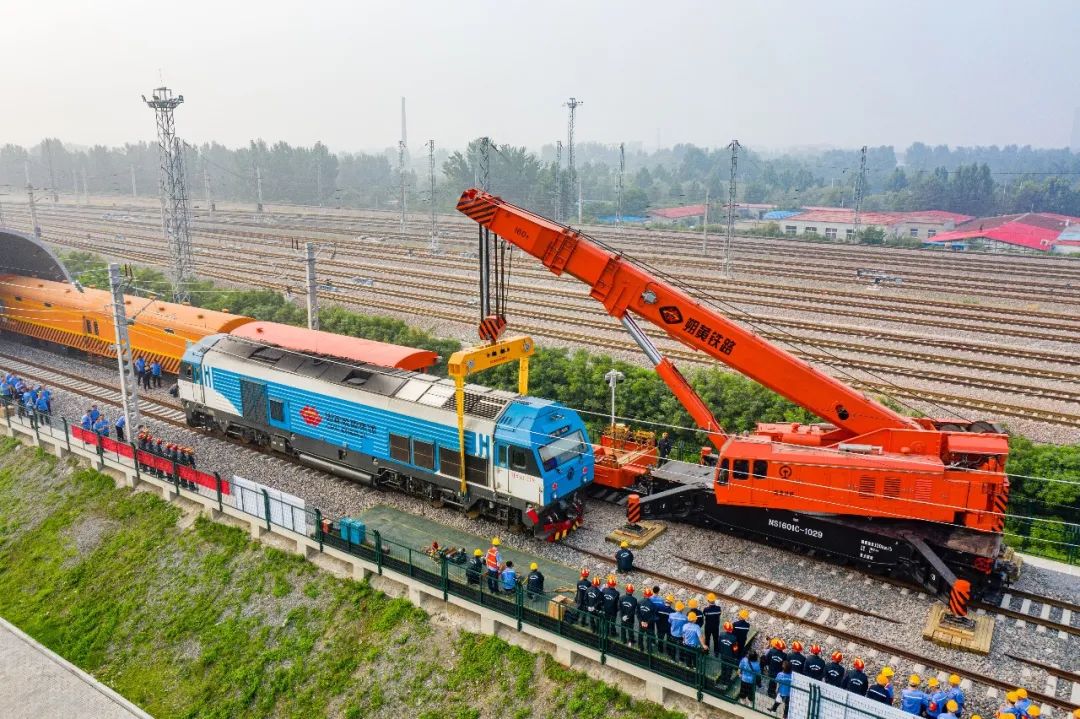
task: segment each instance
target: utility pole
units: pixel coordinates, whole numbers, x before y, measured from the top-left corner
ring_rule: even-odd
[[[487,136],[483,136],[480,141],[481,143],[479,161],[479,169],[481,190],[489,191],[490,185],[490,155],[491,139]]]
[[[858,243],[861,221],[861,207],[863,198],[865,182],[867,153],[867,146],[862,146],[860,153],[860,169],[856,181],[854,203],[853,232],[852,240]]]
[[[616,223],[622,225],[623,205],[624,181],[625,167],[625,144],[620,142],[619,149],[619,170],[617,178],[617,204]]]
[[[50,181],[50,186],[53,202],[57,203],[59,199],[55,174],[54,169],[52,148],[50,139],[46,139],[45,143]]]
[[[436,219],[436,186],[435,163],[435,141],[432,139],[427,142],[428,149],[430,194],[429,197],[431,213],[431,228],[430,251],[433,255],[439,253],[439,244]]]
[[[165,87],[153,89],[151,100],[142,99],[155,113],[159,147],[160,171],[160,193],[162,201],[163,229],[167,239],[171,256],[174,301],[182,303],[190,300],[189,286],[194,270],[193,252],[190,234],[190,221],[187,190],[183,159],[182,143],[176,136],[174,114],[175,108],[184,101],[182,94],[174,96],[171,90]]]
[[[261,168],[257,166],[256,169],[257,208],[256,209],[258,213],[264,212],[263,195],[261,171]]]
[[[569,110],[568,116],[567,145],[568,169],[568,184],[571,193],[576,183],[575,151],[574,140],[576,108],[584,103],[573,97],[571,97],[565,105]]]
[[[83,205],[89,205],[88,192],[88,187],[87,176],[85,167],[83,167],[80,172],[81,172],[83,195]]]
[[[214,203],[212,199],[210,179],[208,171],[204,166],[203,175],[203,180],[205,199],[206,205],[208,209],[210,220],[213,221],[215,209]]]
[[[729,189],[727,226],[722,264],[723,276],[730,279],[734,276],[733,267],[732,248],[733,244],[737,190],[737,165],[738,151],[741,146],[736,138],[728,146],[731,151],[731,165],[729,181]]]
[[[405,174],[406,152],[406,141],[403,139],[399,141],[399,183],[400,231],[404,234],[406,227],[406,213],[407,209],[406,204],[406,178]]]
[[[555,221],[560,222],[562,218],[562,208],[563,204],[562,191],[562,179],[561,168],[563,144],[559,139],[556,144],[555,177]]]
[[[577,206],[578,222],[579,226],[583,224],[583,187],[582,178],[578,177],[578,201]]]
[[[108,268],[116,342],[115,346],[120,377],[120,387],[122,395],[122,405],[128,437],[133,437],[141,423],[138,402],[138,391],[135,379],[125,306],[125,300],[121,279],[120,264],[110,263]]]
[[[703,223],[702,251],[704,255],[707,250],[708,224],[709,215],[710,193],[710,188],[706,187],[704,210]]]
[[[308,328],[312,330],[319,330],[318,302],[316,272],[316,259],[315,244],[312,242],[307,242],[305,247],[306,255],[306,275],[307,297]]]
[[[401,96],[401,142],[407,145],[406,111],[406,98]]]
[[[35,200],[28,161],[24,161],[24,167],[26,182],[26,188],[28,196],[29,208],[32,230],[35,237],[41,238],[41,231],[37,216]]]
[[[129,166],[130,168],[130,172],[132,192],[132,197],[137,199],[137,189],[135,169],[133,164]]]

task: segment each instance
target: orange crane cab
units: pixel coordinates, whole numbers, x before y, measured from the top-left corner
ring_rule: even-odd
[[[1008,490],[1004,467],[1008,450],[1007,439],[996,426],[985,422],[965,423],[906,417],[822,372],[725,316],[708,297],[695,297],[671,279],[595,239],[476,189],[464,191],[456,209],[543,263],[555,275],[567,274],[590,286],[590,295],[623,325],[717,451],[715,466],[668,463],[651,471],[650,477],[675,487],[641,498],[642,516],[682,518],[828,552],[885,572],[904,574],[937,592],[970,581],[979,587],[996,585],[1007,572],[998,563]],[[749,436],[729,436],[675,366],[663,356],[637,323],[643,319],[688,347],[711,356],[823,419],[818,424],[762,424]],[[625,480],[620,474],[610,474],[616,487]]]

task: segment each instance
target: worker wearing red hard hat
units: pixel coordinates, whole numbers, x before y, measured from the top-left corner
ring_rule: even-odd
[[[634,642],[634,627],[637,620],[638,600],[634,595],[635,589],[633,585],[628,583],[625,587],[625,592],[619,600],[618,605],[618,622],[620,629],[620,639],[628,646],[632,646]]]
[[[805,672],[808,677],[820,681],[824,681],[824,674],[825,662],[820,655],[822,651],[821,646],[815,643],[810,646],[809,651],[810,655],[807,659],[805,666]]]
[[[865,665],[861,658],[856,657],[852,663],[852,670],[846,674],[842,684],[843,688],[851,692],[865,697],[870,687],[869,680],[864,671]]]
[[[783,640],[778,637],[774,637],[770,642],[770,648],[762,658],[762,666],[769,676],[769,680],[767,688],[767,694],[770,699],[775,699],[778,685],[776,678],[781,672],[782,667],[787,658],[784,650],[786,646]]]
[[[723,632],[718,636],[716,651],[721,661],[721,668],[717,687],[725,691],[730,685],[739,661],[740,653],[737,636],[734,632],[733,622],[728,621],[723,624]]]
[[[588,609],[587,611],[586,595],[591,585],[589,578],[590,572],[587,568],[583,568],[580,573],[580,578],[577,583],[575,600],[577,608],[577,614],[574,620],[585,626],[587,621]]]
[[[834,651],[831,656],[831,661],[824,667],[824,679],[825,683],[838,687],[842,687],[846,672],[842,664],[843,658],[842,652]]]
[[[803,653],[803,645],[801,641],[797,640],[793,640],[791,644],[791,650],[787,655],[787,659],[791,666],[792,673],[805,674],[806,657]]]

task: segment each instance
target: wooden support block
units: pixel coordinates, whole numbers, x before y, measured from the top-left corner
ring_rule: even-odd
[[[932,607],[923,631],[923,638],[943,646],[964,651],[988,655],[994,629],[996,625],[992,618],[988,615],[975,616],[969,615],[973,622],[972,626],[961,626],[947,620],[947,608],[939,602]]]
[[[614,530],[606,536],[606,541],[611,542],[617,545],[625,540],[631,548],[638,549],[646,546],[666,531],[666,525],[660,522],[644,520],[635,525],[625,525]]]

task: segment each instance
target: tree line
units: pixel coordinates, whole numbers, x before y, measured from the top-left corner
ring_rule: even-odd
[[[321,142],[308,147],[254,140],[244,147],[228,148],[216,142],[183,146],[189,196],[194,207],[203,205],[207,180],[214,198],[255,203],[260,174],[264,202],[383,209],[397,209],[403,179],[409,208],[451,210],[462,188],[486,183],[493,192],[544,215],[576,219],[579,198],[583,216],[592,219],[616,214],[619,209],[619,147],[586,142],[577,146],[577,166],[571,176],[564,157],[559,164],[552,144],[535,151],[493,140],[474,139],[465,149],[435,152],[436,188],[431,196],[427,153],[420,147],[406,153],[402,172],[396,148],[377,153],[332,152]],[[1080,215],[1080,155],[1065,149],[1036,149],[1026,146],[953,148],[915,143],[899,154],[890,146],[868,147],[864,208],[871,210],[941,209],[977,216],[1035,211]],[[77,148],[52,137],[30,148],[9,144],[0,146],[0,187],[9,194],[25,190],[25,167],[29,166],[32,184],[47,198],[53,189],[67,193],[84,185],[93,194],[129,195],[133,188],[141,195],[157,195],[159,158],[156,143],[130,143],[120,147]],[[769,203],[788,209],[810,206],[851,206],[860,165],[859,150],[775,154],[744,147],[739,155],[737,197],[740,202]],[[649,152],[635,146],[626,152],[620,205],[624,216],[640,216],[655,207],[702,203],[708,194],[718,218],[724,213],[732,160],[728,149],[680,145]]]

